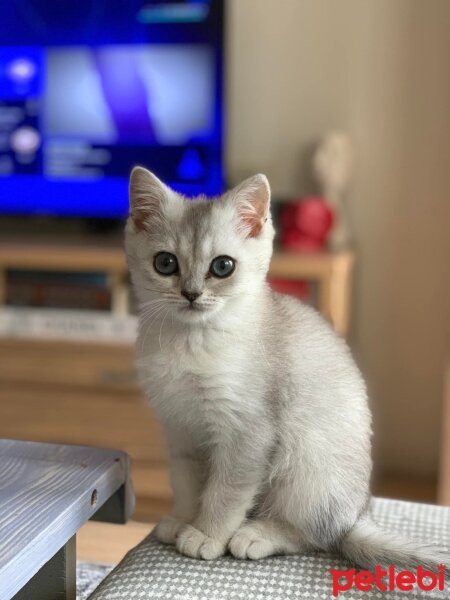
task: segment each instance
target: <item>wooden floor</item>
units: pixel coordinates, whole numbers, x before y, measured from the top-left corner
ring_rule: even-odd
[[[141,541],[150,533],[154,526],[153,524],[131,521],[124,525],[119,525],[89,521],[79,531],[76,538],[77,550],[77,559],[83,561],[110,564],[117,564],[129,550],[135,546]]]

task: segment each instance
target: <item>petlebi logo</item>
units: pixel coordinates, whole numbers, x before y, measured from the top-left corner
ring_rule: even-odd
[[[398,571],[392,565],[385,569],[377,565],[374,571],[350,569],[344,570],[330,569],[330,573],[332,578],[332,596],[337,598],[340,594],[355,588],[361,591],[368,592],[375,590],[384,592],[389,591],[411,591],[415,589],[419,589],[426,592],[437,590],[444,591],[445,587],[445,565],[441,564],[438,568],[436,572],[424,569],[420,564],[415,571],[404,570]]]

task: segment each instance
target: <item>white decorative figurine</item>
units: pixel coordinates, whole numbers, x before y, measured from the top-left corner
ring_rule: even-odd
[[[314,153],[312,161],[313,174],[320,186],[320,192],[330,205],[334,213],[335,223],[329,237],[329,246],[331,250],[337,251],[349,245],[350,239],[350,229],[344,203],[344,196],[348,189],[353,171],[353,148],[349,137],[344,132],[329,132],[319,143]]]

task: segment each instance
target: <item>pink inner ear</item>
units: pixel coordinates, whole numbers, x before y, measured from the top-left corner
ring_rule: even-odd
[[[262,175],[257,175],[246,180],[236,188],[236,193],[238,204],[238,212],[246,237],[251,238],[258,236],[262,229],[267,218],[270,204],[270,189],[266,177]]]
[[[260,232],[266,219],[267,211],[267,203],[256,198],[251,201],[252,211],[246,210],[241,213],[241,218],[248,232],[246,237],[256,237]]]

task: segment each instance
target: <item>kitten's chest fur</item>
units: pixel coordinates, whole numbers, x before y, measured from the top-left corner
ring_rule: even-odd
[[[252,381],[255,375],[250,366],[253,356],[241,339],[222,331],[205,329],[177,332],[160,341],[156,339],[145,348],[139,360],[140,374],[145,386],[147,398],[163,421],[202,431],[218,430],[231,425],[235,428],[243,425],[250,410],[255,408],[248,403],[249,392],[255,392],[254,386],[249,385],[249,376]],[[255,393],[251,405],[259,404]]]

